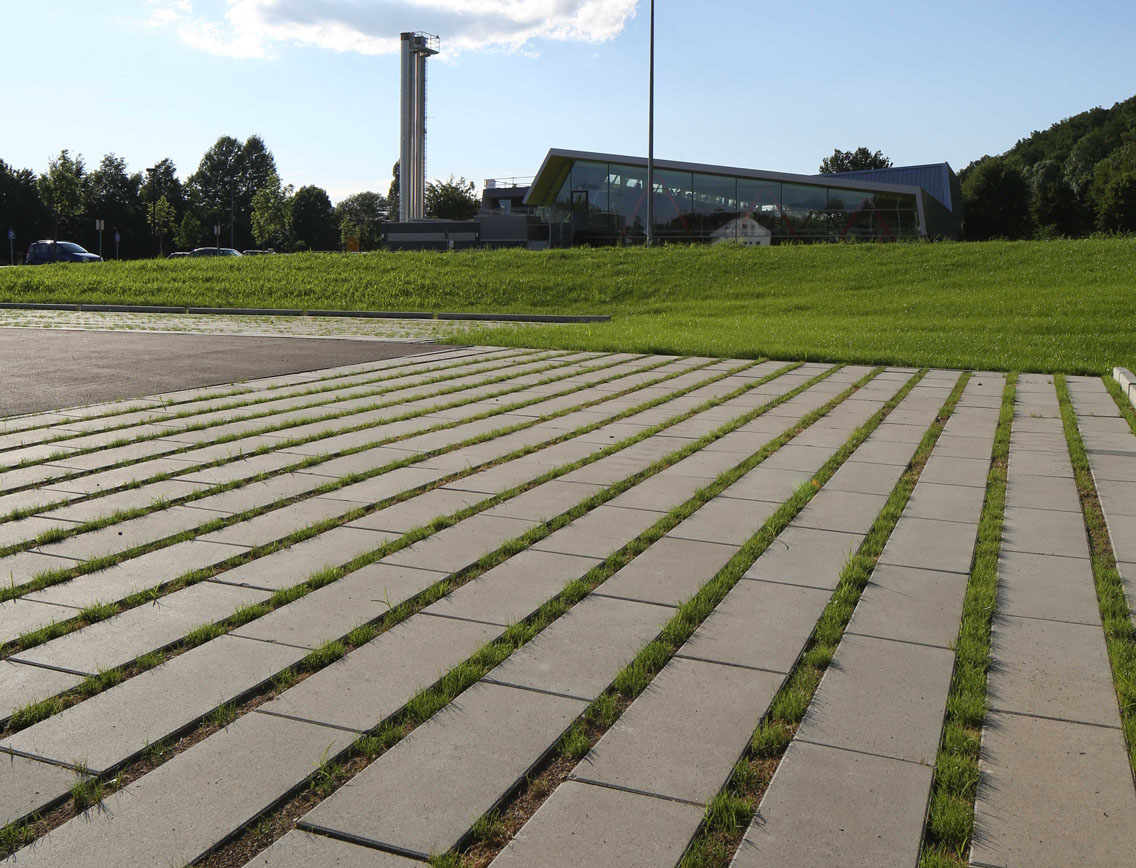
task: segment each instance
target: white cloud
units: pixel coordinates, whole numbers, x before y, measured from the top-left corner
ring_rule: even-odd
[[[200,14],[189,0],[146,0],[151,9],[150,25],[175,28],[184,43],[217,55],[251,58],[272,57],[276,45],[299,45],[372,55],[395,52],[399,47],[399,32],[416,29],[441,35],[446,54],[480,50],[530,51],[535,40],[601,42],[616,37],[635,13],[637,0],[228,0],[223,16]]]

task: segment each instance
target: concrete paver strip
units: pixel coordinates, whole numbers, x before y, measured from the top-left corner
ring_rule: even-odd
[[[202,582],[114,616],[30,649],[14,653],[8,659],[92,674],[113,668],[178,640],[196,626],[223,620],[240,607],[264,601],[270,596],[266,591],[208,582]]]
[[[99,807],[74,817],[13,857],[23,866],[85,865],[89,868],[117,868],[123,864],[142,865],[186,864],[195,860],[225,837],[218,829],[235,829],[257,816],[314,773],[325,758],[334,758],[351,743],[352,736],[341,731],[269,715],[251,713],[106,798]]]
[[[601,595],[637,600],[670,606],[675,605],[693,596],[707,579],[727,563],[736,551],[736,546],[701,542],[665,536],[607,580],[595,593]]]
[[[740,756],[761,715],[784,680],[780,674],[675,657],[654,680],[649,690],[638,698],[573,771],[572,778],[704,805],[719,789]]]
[[[795,737],[801,741],[934,766],[954,661],[952,650],[845,633],[832,666],[827,672]],[[862,823],[878,822],[879,818],[862,817]],[[961,599],[963,588],[956,587],[956,593]]]
[[[672,609],[651,604],[603,597],[588,597],[485,676],[485,681],[576,697],[590,702],[608,686],[614,677],[662,627],[674,613]]]
[[[1136,450],[1136,438],[1125,419],[1112,419],[1096,415],[1101,407],[1116,406],[1100,379],[1069,377],[1067,382],[1077,420],[1095,482],[1101,509],[1105,517],[1130,611],[1136,612],[1136,544],[1134,530],[1136,511],[1136,472],[1124,472],[1136,462],[1131,456]],[[1107,444],[1111,448],[1106,452],[1102,447]]]
[[[410,853],[423,858],[452,848],[471,825],[467,804],[489,801],[490,805],[514,786],[588,705],[581,700],[490,684],[475,685],[300,820],[300,827]],[[480,719],[501,717],[523,722],[523,726],[495,727],[478,726]]]
[[[846,634],[869,636],[948,649],[957,638],[964,596],[959,590],[966,585],[967,577],[955,573],[880,564],[875,568],[847,627]]]
[[[259,713],[280,715],[359,732],[367,731],[402,708],[408,700],[485,644],[499,637],[505,630],[500,626],[465,620],[420,615],[400,624],[353,651],[334,665],[320,670],[258,708]]]
[[[233,631],[231,635],[315,649],[330,639],[346,635],[360,624],[375,620],[395,607],[443,578],[446,573],[430,570],[397,567],[377,562],[315,590],[301,598]]]
[[[500,868],[576,868],[580,865],[618,865],[622,868],[652,868],[669,863],[673,854],[682,850],[702,822],[703,808],[684,803],[569,781],[558,787],[556,797],[548,800],[492,863]],[[638,832],[633,836],[626,834],[632,829]]]
[[[941,501],[941,519],[916,518],[904,509],[846,631],[735,858],[736,868],[811,866],[839,854],[841,865],[912,865],[917,859],[954,664],[953,648],[966,587],[969,570],[983,498]],[[928,481],[922,474],[907,505],[926,515],[925,485],[933,492],[944,487],[941,474]],[[984,448],[988,457],[993,449],[993,431]],[[997,417],[997,408],[976,412]],[[962,398],[974,392],[969,382]],[[936,459],[933,451],[926,468]]]
[[[23,819],[40,808],[43,803],[68,792],[69,788],[77,782],[77,775],[73,770],[26,758],[9,755],[0,755],[0,779],[5,783],[0,789],[0,828]]]
[[[602,562],[601,559],[527,549],[484,573],[426,608],[426,613],[453,618],[461,618],[504,626],[524,619],[571,581],[583,575]]]
[[[1095,598],[1083,518],[1078,512],[1030,508],[1008,509],[999,570],[1006,578],[993,631],[988,689],[990,708],[984,729],[971,858],[975,865],[1096,866],[1116,865],[1136,848],[1136,797],[1099,616],[1088,603]],[[1038,411],[1055,420],[1059,415],[1054,387],[1048,384],[1044,390],[1029,392],[1017,406],[1010,449],[1009,484],[1025,474],[1049,477],[1054,488],[1076,493],[1069,453],[1044,450],[1017,435],[1016,420]],[[1051,560],[1041,581],[1028,581],[1029,572],[1037,569],[1039,554]],[[1065,583],[1060,596],[1045,600],[1044,595],[1057,582]],[[1069,620],[1057,603],[1071,602]]]
[[[6,720],[18,708],[50,697],[76,686],[82,682],[84,675],[18,663],[5,658],[0,663],[0,721]]]
[[[975,832],[970,857],[972,865],[990,868],[1006,865],[1057,868],[1061,866],[1115,866],[1128,863],[1136,845],[1136,811],[1131,772],[1127,762],[1123,732],[1119,728],[1094,726],[990,711],[984,731],[982,774],[975,806]],[[1059,827],[1052,824],[1056,815],[1062,818]]]
[[[0,748],[61,763],[84,764],[94,772],[107,772],[143,752],[148,746],[177,733],[218,706],[230,702],[272,678],[277,672],[303,658],[305,650],[224,636],[176,657],[0,741]]]
[[[930,766],[794,740],[781,762],[753,823],[749,825],[731,868],[838,865],[848,868],[909,868],[918,862],[920,838],[909,835],[912,828],[921,830],[933,771]]]
[[[1103,726],[1118,726],[1117,707],[1110,666],[1099,623],[1086,624],[1015,617],[1006,613],[996,618],[992,627],[991,655],[998,662],[997,671],[990,677],[989,704],[994,710],[1056,718]],[[1085,569],[1070,574],[1069,582],[1092,581],[1085,563]]]

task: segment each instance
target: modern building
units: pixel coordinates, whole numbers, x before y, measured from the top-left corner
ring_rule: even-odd
[[[656,160],[654,183],[654,238],[661,243],[737,243],[754,246],[788,243],[956,238],[961,235],[963,217],[961,189],[957,176],[947,163],[825,175],[804,175],[670,161]],[[648,217],[647,162],[644,158],[552,149],[530,183],[486,181],[479,216],[463,224],[426,220],[387,225],[387,245],[403,249],[454,249],[509,246],[536,249],[581,245],[610,246],[643,244]]]
[[[727,240],[732,230],[738,242],[771,243],[959,237],[963,219],[960,182],[947,163],[832,175],[804,175],[660,160],[654,162],[654,236],[660,241],[695,243]],[[614,245],[641,243],[645,237],[648,210],[647,161],[643,158],[554,149],[549,152],[524,199],[525,206],[543,210],[552,226],[566,226],[570,244]],[[767,236],[768,242],[751,240]]]

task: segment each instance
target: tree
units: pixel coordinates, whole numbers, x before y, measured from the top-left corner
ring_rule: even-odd
[[[145,200],[141,198],[142,176],[138,173],[129,173],[125,161],[112,153],[103,157],[97,169],[89,173],[84,180],[85,213],[86,217],[84,233],[93,232],[93,220],[104,219],[109,229],[121,232],[125,245],[125,251],[128,258],[141,252],[141,246],[146,244],[145,210],[142,204]]]
[[[205,235],[205,227],[192,211],[186,210],[174,236],[175,243],[180,247],[191,250],[199,246]]]
[[[1065,175],[1064,168],[1057,160],[1042,160],[1032,168],[1032,198],[1031,213],[1038,232],[1044,235],[1073,236],[1081,230],[1081,203]]]
[[[360,250],[375,250],[381,245],[382,225],[389,217],[387,200],[380,194],[373,192],[361,192],[348,197],[335,206],[335,215],[340,227],[341,239],[346,248],[346,238],[352,236],[360,239]],[[351,233],[346,233],[344,226],[348,221],[351,225]]]
[[[1104,231],[1116,231],[1123,222],[1122,198],[1118,199],[1121,190],[1116,184],[1125,176],[1136,175],[1136,141],[1132,141],[1114,151],[1095,165],[1093,173],[1093,179],[1087,192],[1086,203],[1095,215],[1098,228]]]
[[[327,192],[321,188],[313,185],[308,185],[297,190],[292,202],[292,226],[298,249],[323,250],[337,250],[339,239],[339,229]]]
[[[987,157],[970,168],[962,185],[965,215],[965,236],[971,240],[985,240],[996,237],[1019,239],[1032,236],[1031,203],[1031,190],[1024,174],[1017,164],[1002,157]]]
[[[1100,226],[1108,231],[1131,232],[1136,231],[1136,172],[1127,172],[1113,177],[1103,192],[1098,203],[1098,218]]]
[[[0,160],[0,234],[0,238],[6,238],[7,229],[12,229],[16,234],[17,244],[25,249],[28,242],[42,237],[51,226],[51,215],[41,199],[35,173],[27,169],[17,170]],[[0,258],[8,258],[9,244],[3,243]]]
[[[447,182],[429,182],[425,192],[425,211],[427,217],[452,220],[468,220],[477,214],[482,204],[475,193],[475,184],[463,177],[455,180],[452,174]]]
[[[203,156],[198,168],[188,180],[191,201],[199,219],[207,225],[218,224],[229,227],[231,219],[233,243],[238,247],[249,247],[253,241],[251,224],[252,200],[256,193],[268,184],[270,176],[276,173],[274,158],[259,135],[252,135],[243,144],[231,136],[221,136]]]
[[[251,219],[253,238],[258,246],[285,249],[290,246],[292,229],[292,206],[293,190],[291,186],[282,187],[278,176],[273,172],[267,182],[254,196],[252,202],[253,209]]]
[[[60,224],[66,226],[83,214],[83,184],[84,166],[82,156],[72,158],[66,148],[55,158],[50,161],[47,173],[40,176],[38,183],[41,199],[53,215],[54,224],[53,237],[58,238]]]
[[[894,163],[880,151],[871,152],[868,148],[862,146],[853,151],[843,151],[835,149],[832,156],[823,159],[818,170],[820,174],[834,174],[842,172],[890,168]]]
[[[142,203],[150,203],[164,195],[178,213],[185,213],[187,202],[187,194],[184,186],[177,176],[176,166],[170,158],[165,158],[146,170],[145,177],[139,191]]]
[[[389,188],[387,197],[389,212],[392,221],[400,220],[400,161],[396,161],[392,168],[392,180]]]
[[[163,194],[157,201],[150,204],[147,209],[147,222],[157,238],[159,247],[159,256],[164,255],[164,236],[172,230],[176,221],[176,214],[173,207]]]

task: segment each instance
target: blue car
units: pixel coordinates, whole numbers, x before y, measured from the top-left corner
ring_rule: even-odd
[[[44,240],[31,243],[25,260],[26,265],[35,265],[65,262],[78,262],[82,263],[103,262],[102,257],[89,252],[79,245],[72,242]]]

